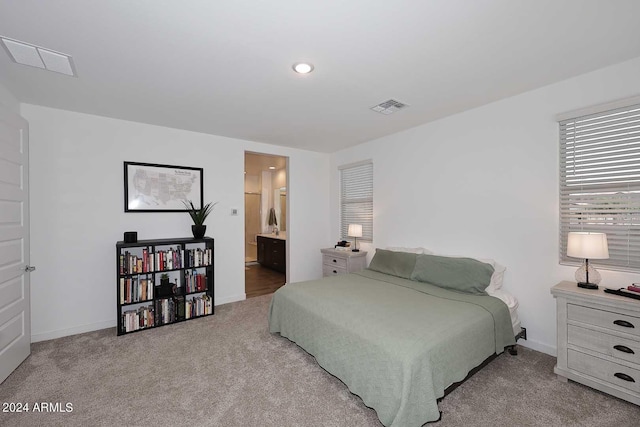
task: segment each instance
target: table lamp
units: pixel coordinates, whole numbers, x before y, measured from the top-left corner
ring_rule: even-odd
[[[362,237],[362,225],[360,224],[349,224],[348,227],[348,236],[350,237],[354,237],[355,239],[354,243],[354,247],[351,252],[359,252],[359,250],[357,247],[357,239],[358,237]]]
[[[584,258],[584,263],[576,272],[576,278],[578,287],[589,289],[599,289],[597,284],[600,280],[600,275],[594,268],[589,266],[589,259],[605,259],[609,258],[607,238],[606,233],[586,232],[568,232],[567,257]],[[590,282],[589,274],[593,275],[592,276],[593,283]]]

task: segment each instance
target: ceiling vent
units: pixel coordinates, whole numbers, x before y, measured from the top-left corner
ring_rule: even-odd
[[[378,112],[382,114],[388,115],[407,107],[407,105],[392,99],[381,103],[375,106],[371,107],[371,110]]]
[[[16,40],[0,36],[0,40],[12,60],[19,64],[31,66],[71,76],[76,76],[75,69],[71,56],[65,54]]]

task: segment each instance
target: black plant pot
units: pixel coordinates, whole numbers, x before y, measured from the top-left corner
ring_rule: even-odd
[[[199,239],[203,238],[205,236],[206,230],[206,225],[192,225],[192,231],[194,238]]]
[[[173,285],[169,282],[169,278],[161,278],[160,283],[160,285],[156,287],[156,292],[158,297],[164,297],[172,295],[172,287]]]

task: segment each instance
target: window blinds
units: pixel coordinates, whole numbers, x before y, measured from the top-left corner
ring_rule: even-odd
[[[340,230],[342,239],[348,239],[348,224],[362,224],[362,241],[373,241],[373,165],[371,161],[366,161],[350,165],[340,167],[340,183],[341,187],[340,210]]]
[[[560,121],[560,262],[576,262],[580,260],[566,256],[567,234],[571,231],[586,231],[603,232],[607,234],[610,258],[593,262],[620,270],[640,270],[640,104],[624,107]]]

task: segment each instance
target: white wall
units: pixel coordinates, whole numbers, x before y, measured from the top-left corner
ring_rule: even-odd
[[[338,165],[371,158],[374,164],[374,245],[361,245],[364,250],[385,246],[424,246],[441,253],[493,258],[508,267],[504,287],[520,300],[520,317],[530,339],[522,344],[552,354],[556,350],[555,303],[549,289],[561,280],[572,280],[576,267],[559,266],[558,175],[558,126],[553,117],[559,113],[640,94],[640,58],[584,75],[335,153],[331,156],[331,229],[336,240],[339,232],[338,185]],[[624,286],[639,279],[637,275],[600,270],[606,285]],[[381,116],[379,120],[393,120],[393,116]]]
[[[20,112],[19,102],[15,97],[4,85],[0,84],[0,103],[13,112],[19,114]]]
[[[30,123],[31,235],[31,261],[38,269],[31,277],[32,301],[32,340],[36,341],[113,326],[116,322],[116,302],[115,243],[123,238],[123,231],[137,231],[139,239],[147,239],[189,236],[191,221],[186,213],[123,213],[123,161],[132,161],[200,167],[204,168],[204,201],[221,201],[207,220],[207,235],[216,238],[215,281],[215,303],[219,304],[244,299],[244,150],[286,156],[290,159],[290,186],[289,281],[298,281],[322,277],[319,249],[329,244],[329,155],[71,112],[22,104],[22,114]],[[240,209],[237,216],[231,216],[231,207]]]

